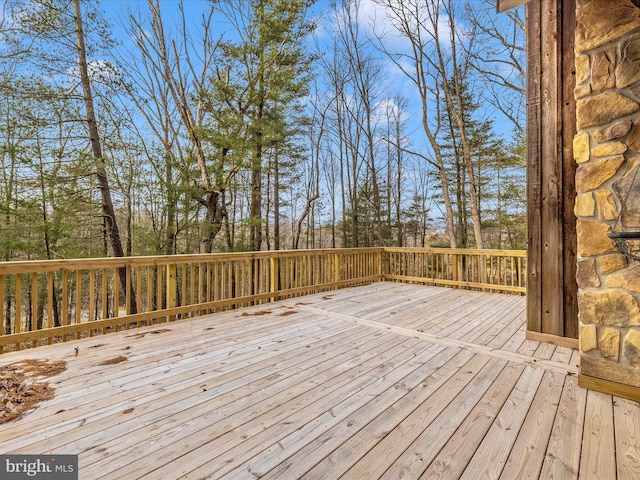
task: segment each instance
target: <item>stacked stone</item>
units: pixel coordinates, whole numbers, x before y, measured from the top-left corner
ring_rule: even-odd
[[[576,175],[576,200],[578,264],[577,274],[580,332],[581,374],[640,387],[640,265],[634,261],[630,262],[618,252],[607,235],[613,228],[640,231],[640,93],[640,9],[633,0],[578,0],[576,42],[576,111],[578,132],[574,139],[574,157],[578,165]]]

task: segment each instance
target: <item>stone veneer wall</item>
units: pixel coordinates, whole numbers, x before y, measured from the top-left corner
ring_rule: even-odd
[[[574,140],[574,157],[578,165],[576,176],[576,200],[578,264],[577,273],[580,332],[581,374],[629,385],[640,387],[640,263],[627,261],[617,250],[607,235],[615,225],[617,230],[640,230],[640,95],[640,0],[578,0],[576,35],[576,97],[577,134]],[[616,221],[622,209],[621,223],[616,226]]]

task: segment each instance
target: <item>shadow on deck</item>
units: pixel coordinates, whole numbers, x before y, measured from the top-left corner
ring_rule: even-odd
[[[640,478],[640,406],[634,402],[577,387],[578,351],[525,340],[525,297],[383,282],[119,333],[2,355],[2,366],[25,359],[67,360],[67,371],[49,379],[56,395],[22,418],[0,426],[0,453],[79,454],[80,479],[187,478],[373,479],[464,478],[473,479],[570,478]]]

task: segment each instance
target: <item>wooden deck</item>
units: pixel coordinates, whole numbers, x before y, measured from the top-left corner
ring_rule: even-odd
[[[1,365],[27,359],[67,360],[67,370],[49,380],[56,396],[19,420],[0,425],[0,453],[79,453],[80,479],[199,479],[203,478],[266,479],[416,479],[420,478],[479,479],[640,479],[640,405],[631,401],[581,389],[577,385],[577,351],[524,340],[525,297],[385,282],[170,323],[0,356]],[[119,364],[103,364],[121,355],[127,359]]]

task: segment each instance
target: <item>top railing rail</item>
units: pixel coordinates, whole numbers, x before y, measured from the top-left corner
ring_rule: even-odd
[[[384,280],[402,281],[521,294],[525,293],[525,251],[443,249],[380,248],[300,250],[142,257],[73,259],[41,261],[0,262],[0,352],[25,348],[204,314],[217,311]]]

